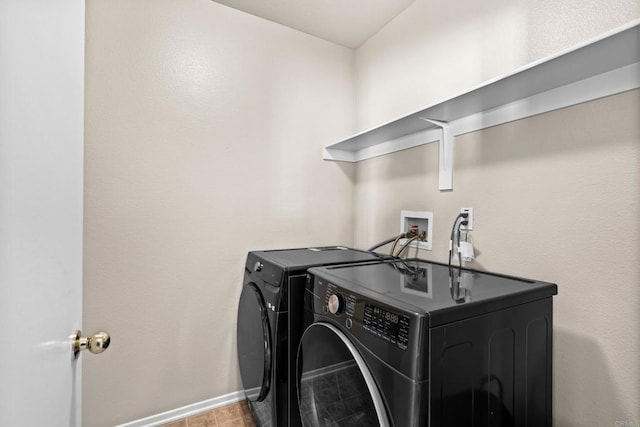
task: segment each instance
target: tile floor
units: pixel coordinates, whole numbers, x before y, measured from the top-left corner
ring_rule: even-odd
[[[250,411],[245,400],[234,404],[224,406],[213,410],[196,415],[164,425],[163,427],[230,427],[234,426],[243,427],[256,427],[251,415]]]

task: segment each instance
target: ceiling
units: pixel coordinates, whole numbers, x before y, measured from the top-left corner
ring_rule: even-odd
[[[356,49],[416,0],[213,0],[216,2],[245,12],[298,30],[341,45]]]

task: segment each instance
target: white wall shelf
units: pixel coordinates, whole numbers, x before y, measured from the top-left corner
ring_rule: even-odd
[[[507,75],[486,82],[467,92],[434,104],[371,129],[364,131],[324,148],[322,157],[326,160],[356,162],[432,142],[439,141],[439,190],[449,190],[453,189],[453,140],[455,136],[619,93],[640,87],[640,19],[588,42],[555,55],[530,64]]]

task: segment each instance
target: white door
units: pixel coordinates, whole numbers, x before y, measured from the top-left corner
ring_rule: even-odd
[[[80,426],[81,394],[81,365],[71,357],[71,335],[81,325],[82,288],[83,127],[84,0],[0,0],[0,426]]]

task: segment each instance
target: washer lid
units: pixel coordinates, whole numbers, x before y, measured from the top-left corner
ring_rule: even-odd
[[[355,291],[370,298],[412,313],[429,317],[431,327],[511,307],[557,294],[556,284],[466,269],[451,268],[446,265],[417,259],[388,261],[381,263],[311,268],[308,272],[341,287]]]

